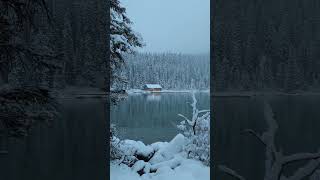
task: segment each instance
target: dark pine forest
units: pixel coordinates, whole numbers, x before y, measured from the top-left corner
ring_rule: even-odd
[[[107,73],[107,61],[108,43],[106,40],[108,35],[106,26],[108,17],[107,2],[99,0],[92,0],[88,1],[78,0],[25,0],[21,1],[11,0],[0,0],[0,6],[1,10],[0,15],[0,27],[1,31],[0,38],[1,47],[0,68],[0,85],[7,84],[16,87],[30,86],[52,88],[63,88],[67,86],[80,86],[103,87]]]
[[[316,0],[300,1],[302,0],[244,0],[239,1],[229,0],[216,0],[212,12],[211,24],[212,32],[212,67],[211,71],[214,84],[213,87],[215,91],[279,91],[290,92],[298,90],[302,90],[306,91],[315,90],[320,88],[320,24],[320,1]]]

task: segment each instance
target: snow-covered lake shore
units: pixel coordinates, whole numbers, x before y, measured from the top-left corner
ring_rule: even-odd
[[[125,91],[129,94],[139,93],[137,94],[147,94],[162,93],[184,93],[199,92],[203,92],[210,93],[210,92],[209,88],[208,90],[162,90],[158,92],[154,92],[146,91],[139,89],[129,89],[131,90],[127,90]]]
[[[210,180],[210,168],[206,166],[199,161],[191,159],[186,158],[187,156],[183,149],[186,142],[186,138],[181,134],[179,134],[169,142],[156,142],[149,145],[146,145],[140,141],[126,140],[122,141],[121,146],[122,151],[123,150],[127,157],[131,155],[137,157],[147,157],[151,158],[147,160],[140,160],[136,161],[133,165],[129,165],[120,162],[123,160],[115,160],[110,162],[110,174],[111,180],[174,180],[178,179],[191,180]]]

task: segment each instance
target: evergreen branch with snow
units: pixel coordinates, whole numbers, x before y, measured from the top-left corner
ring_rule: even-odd
[[[135,33],[131,27],[132,22],[131,21],[126,14],[126,8],[122,6],[119,0],[111,0],[110,3],[111,16],[110,27],[110,57],[111,75],[111,79],[110,77],[112,83],[117,82],[119,76],[116,76],[118,71],[125,63],[123,55],[126,54],[131,54],[135,52],[134,47],[143,47],[142,39],[136,32]]]

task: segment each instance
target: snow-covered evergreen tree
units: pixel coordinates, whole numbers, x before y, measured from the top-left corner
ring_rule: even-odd
[[[125,62],[123,56],[124,53],[130,54],[134,52],[134,48],[143,46],[141,37],[137,33],[132,30],[131,25],[132,23],[126,14],[126,8],[122,6],[119,0],[111,0],[110,3],[111,14],[110,31],[110,49],[111,57],[110,55],[111,75],[111,83],[124,80],[115,73],[124,66]]]

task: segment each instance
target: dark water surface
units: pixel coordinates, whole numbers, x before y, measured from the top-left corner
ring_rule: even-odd
[[[73,180],[106,179],[106,157],[105,152],[106,148],[104,143],[106,132],[105,128],[106,116],[106,110],[105,99],[74,99],[60,99],[62,116],[49,127],[40,123],[31,129],[30,135],[22,139],[10,139],[8,146],[8,154],[0,154],[0,180]]]
[[[52,127],[48,127],[44,124],[39,124],[30,130],[30,135],[23,139],[10,139],[8,148],[9,154],[0,154],[0,180],[72,180],[105,179],[106,175],[105,146],[102,142],[106,140],[105,123],[107,117],[105,99],[61,99],[62,117],[53,122]],[[214,97],[214,113],[216,137],[214,137],[216,152],[215,156],[216,164],[223,164],[235,170],[249,180],[258,180],[263,179],[264,173],[265,153],[264,148],[254,137],[240,134],[245,129],[253,129],[262,133],[266,128],[261,97],[251,98],[236,98]],[[192,99],[190,93],[165,93],[158,95],[131,95],[117,106],[113,106],[111,110],[111,121],[117,124],[121,138],[140,140],[146,143],[151,143],[157,141],[169,141],[179,132],[175,126],[182,120],[177,114],[181,113],[190,118],[192,110],[190,106]],[[319,138],[320,134],[320,96],[273,96],[267,98],[271,105],[279,125],[277,136],[277,145],[283,150],[284,154],[289,154],[301,152],[315,152],[320,146]],[[196,93],[199,109],[208,109],[210,105],[209,93]],[[216,173],[216,179],[231,180],[232,178],[221,173]],[[285,173],[291,173],[290,167]]]
[[[127,139],[140,140],[147,144],[159,141],[169,141],[179,132],[176,126],[183,120],[178,114],[182,114],[189,118],[192,116],[192,108],[189,103],[192,103],[192,98],[191,93],[170,93],[148,94],[142,94],[130,94],[127,99],[121,102],[116,106],[111,107],[111,122],[116,124],[120,138]],[[209,93],[202,92],[200,93],[196,93],[196,98],[198,102],[198,109],[210,109],[210,102]]]
[[[263,113],[263,107],[261,97],[251,98],[222,98],[216,97],[214,100],[215,129],[215,152],[214,157],[217,164],[223,164],[233,169],[249,180],[259,180],[264,178],[265,151],[264,146],[252,136],[242,135],[242,131],[249,128],[261,133],[266,130],[266,124]],[[320,145],[319,136],[320,138],[320,96],[273,96],[266,98],[270,103],[274,113],[274,116],[278,123],[279,129],[276,135],[276,141],[277,147],[281,148],[285,155],[302,152],[316,152]],[[235,179],[217,171],[215,177],[218,179],[228,180]],[[289,174],[295,171],[295,168],[300,167],[303,163],[294,165],[285,169],[285,174]]]

